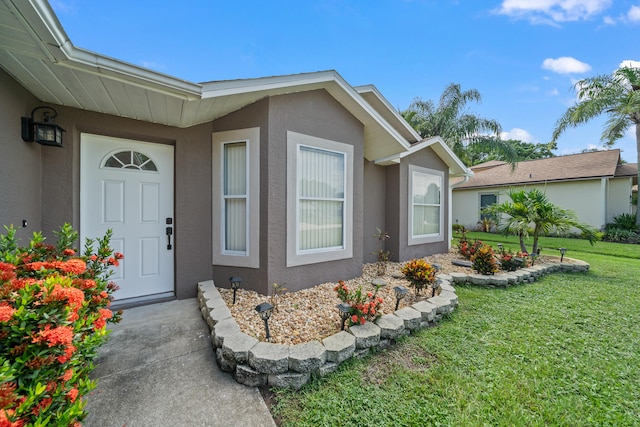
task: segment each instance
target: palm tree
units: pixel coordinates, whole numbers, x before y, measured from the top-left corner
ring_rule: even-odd
[[[624,136],[626,130],[635,124],[638,163],[640,164],[640,68],[623,67],[618,69],[611,75],[601,75],[581,80],[574,85],[579,101],[564,113],[556,123],[552,138],[554,143],[568,127],[575,127],[603,114],[608,116],[601,137],[603,144],[610,147],[619,139]],[[636,215],[636,226],[640,229],[640,209]],[[640,182],[640,169],[637,177]]]
[[[481,102],[481,94],[475,89],[462,91],[460,84],[451,84],[446,87],[440,98],[437,107],[432,100],[424,101],[419,98],[415,99],[407,110],[400,113],[414,129],[424,138],[440,136],[460,159],[469,167],[471,160],[466,151],[473,146],[475,150],[484,152],[493,151],[499,152],[513,166],[517,160],[517,154],[511,145],[500,139],[501,126],[496,120],[482,118],[467,111],[468,102]],[[486,138],[487,133],[495,138]]]
[[[546,234],[552,231],[565,232],[575,228],[580,230],[583,236],[593,245],[597,238],[596,231],[593,227],[579,222],[575,213],[554,204],[548,199],[545,193],[537,189],[526,190],[522,189],[510,189],[508,195],[511,200],[489,206],[483,209],[483,213],[492,215],[499,220],[498,228],[505,234],[516,234],[519,238],[521,251],[528,252],[524,241],[531,234],[533,238],[533,244],[531,253],[537,253],[539,236]],[[501,220],[501,215],[507,215],[507,219]]]

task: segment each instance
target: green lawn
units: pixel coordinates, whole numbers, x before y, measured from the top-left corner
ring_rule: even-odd
[[[436,327],[427,329],[405,339],[390,351],[378,353],[364,360],[345,363],[336,373],[311,383],[299,392],[278,391],[276,414],[285,426],[412,426],[435,425],[476,426],[640,426],[640,245],[624,245],[599,242],[593,247],[582,240],[543,238],[543,254],[558,254],[557,247],[568,247],[567,256],[584,260],[592,264],[590,273],[551,274],[532,284],[515,286],[505,290],[458,286],[459,308]],[[500,242],[517,250],[516,239],[507,241],[503,236],[472,232],[471,238],[479,238],[493,245]]]

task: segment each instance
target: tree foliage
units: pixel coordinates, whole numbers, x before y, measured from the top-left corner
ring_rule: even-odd
[[[515,150],[517,161],[523,161],[554,157],[556,156],[552,151],[558,147],[555,143],[542,144],[544,143],[530,143],[519,140],[510,139],[503,141],[508,144]],[[510,158],[502,153],[494,150],[484,150],[480,144],[474,144],[467,149],[467,154],[471,165],[476,165],[485,162],[493,160],[509,162]],[[487,139],[493,139],[493,137],[481,137],[480,140]]]
[[[425,101],[417,97],[406,110],[400,113],[414,129],[424,138],[440,136],[460,159],[467,165],[472,165],[468,154],[470,149],[474,148],[494,152],[499,152],[513,165],[517,160],[515,150],[499,138],[502,128],[496,120],[482,118],[468,111],[468,103],[473,102],[481,103],[481,95],[477,90],[473,89],[462,91],[460,84],[452,83],[446,87],[437,104],[430,100]],[[493,136],[492,140],[484,137],[488,135]]]
[[[596,241],[597,236],[595,228],[580,222],[574,212],[560,207],[549,201],[545,193],[537,189],[526,190],[522,189],[510,189],[508,195],[511,200],[489,206],[483,209],[483,213],[492,215],[500,219],[498,229],[507,235],[511,234],[518,235],[522,252],[537,253],[539,236],[547,234],[553,231],[565,232],[575,228],[581,231],[584,237],[592,244]],[[525,238],[533,236],[532,252],[528,252],[525,243]],[[500,217],[506,214],[506,218]]]
[[[577,126],[587,122],[596,117],[603,115],[607,116],[601,138],[603,145],[610,146],[614,145],[616,141],[623,137],[625,133],[630,127],[635,126],[635,130],[638,162],[640,164],[640,68],[623,67],[618,69],[612,75],[601,75],[580,80],[574,86],[578,99],[577,103],[571,107],[560,117],[555,126],[552,137],[554,143],[567,128]],[[640,210],[636,216],[636,223],[640,228]],[[640,171],[638,176],[640,180]]]

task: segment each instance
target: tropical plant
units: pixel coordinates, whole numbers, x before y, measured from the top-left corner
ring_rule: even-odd
[[[516,153],[516,157],[518,161],[524,161],[553,157],[556,155],[551,151],[557,149],[557,144],[553,143],[530,143],[519,140],[510,139],[503,141],[512,146]],[[493,150],[486,151],[481,148],[489,144],[475,144],[467,147],[467,155],[472,166],[492,160],[509,162],[511,156],[506,156],[501,152]],[[484,136],[479,138],[480,141],[487,139],[495,139],[495,136]]]
[[[373,255],[376,255],[377,259],[377,275],[380,276],[384,275],[386,272],[387,266],[391,253],[390,251],[384,249],[385,241],[389,239],[390,237],[389,233],[380,229],[381,228],[376,227],[376,232],[371,235],[378,240],[378,245],[376,251],[372,252]]]
[[[498,229],[507,235],[513,234],[519,237],[521,251],[533,254],[538,253],[538,240],[541,235],[546,235],[552,231],[563,232],[576,228],[582,232],[582,236],[592,244],[597,240],[597,230],[586,224],[581,223],[574,212],[560,207],[549,201],[545,193],[536,188],[528,190],[524,189],[511,189],[507,194],[511,200],[485,207],[482,212],[493,215],[500,220]],[[531,234],[533,238],[532,250],[528,251],[524,241]],[[504,213],[508,218],[499,219]]]
[[[414,259],[404,265],[401,271],[405,278],[415,290],[417,295],[419,295],[421,290],[428,285],[434,286],[436,282],[436,275],[437,271],[435,267],[428,263],[423,259]]]
[[[95,387],[95,382],[89,378],[98,347],[105,341],[108,334],[106,323],[118,321],[121,314],[109,310],[111,295],[118,287],[108,280],[112,266],[117,266],[122,255],[109,248],[110,229],[102,239],[87,240],[84,255],[80,255],[73,246],[78,236],[69,224],[64,224],[58,233],[58,245],[45,244],[42,233],[34,233],[27,247],[18,247],[14,228],[7,228],[7,234],[0,236],[0,426],[78,426],[85,415],[82,397]]]
[[[364,292],[361,286],[353,290],[349,289],[345,282],[341,280],[334,288],[337,293],[339,299],[350,306],[348,321],[350,326],[364,324],[367,320],[372,322],[376,320],[381,316],[380,311],[380,307],[383,303],[383,299],[377,295],[380,286],[374,286],[374,292]]]
[[[604,114],[608,117],[601,135],[601,140],[605,146],[612,146],[618,140],[624,136],[626,130],[635,125],[635,130],[638,164],[640,164],[640,68],[636,68],[623,66],[610,75],[601,75],[580,80],[574,86],[578,99],[577,103],[566,111],[556,123],[552,138],[554,143],[568,127],[574,127],[587,122],[596,117]],[[636,214],[636,228],[640,228],[640,210]],[[640,182],[640,168],[637,175]]]
[[[274,307],[274,311],[279,312],[279,307],[278,305],[279,297],[284,294],[289,290],[285,286],[285,284],[279,284],[275,282],[271,285],[272,289],[272,293],[270,298],[271,302],[271,303]]]
[[[472,149],[487,152],[500,152],[508,162],[514,165],[517,160],[517,155],[512,146],[499,138],[502,128],[496,120],[482,118],[467,111],[468,102],[481,102],[481,96],[478,90],[473,89],[462,91],[460,84],[451,83],[447,86],[441,96],[437,107],[432,100],[425,101],[417,97],[410,105],[407,110],[400,112],[406,121],[424,138],[440,136],[459,158],[467,165],[472,164],[468,152]],[[494,138],[484,138],[487,134],[494,136]]]
[[[481,245],[478,249],[471,257],[472,265],[473,269],[479,273],[485,275],[489,275],[493,274],[498,271],[498,267],[497,262],[495,255],[491,246],[487,245]]]
[[[458,246],[458,250],[461,255],[466,259],[470,259],[480,247],[484,245],[483,241],[476,240],[472,243],[465,239],[460,239]]]

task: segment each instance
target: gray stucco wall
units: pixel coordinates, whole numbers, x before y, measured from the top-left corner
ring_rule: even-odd
[[[389,166],[387,172],[387,226],[391,236],[388,242],[389,248],[392,252],[392,261],[405,261],[438,253],[448,252],[448,232],[448,167],[431,148],[426,148],[402,159],[400,165]],[[443,216],[444,215],[443,227],[444,241],[417,245],[408,246],[408,196],[408,189],[409,165],[413,165],[443,171],[445,175],[442,191]]]
[[[259,269],[213,265],[212,276],[217,286],[229,287],[228,277],[239,276],[243,279],[243,288],[254,290],[263,294],[269,294],[273,283],[285,284],[290,291],[300,290],[322,282],[353,278],[361,274],[363,257],[363,227],[362,223],[363,201],[363,125],[325,91],[315,91],[272,97],[258,102],[215,121],[213,126],[214,132],[255,127],[260,127],[260,265]],[[350,259],[286,268],[286,254],[287,218],[286,212],[287,180],[287,130],[354,145],[354,163],[353,258]]]
[[[371,162],[364,160],[364,192],[363,196],[364,202],[363,229],[363,257],[365,263],[377,262],[377,256],[373,253],[377,251],[378,247],[378,240],[372,237],[372,234],[376,233],[376,226],[383,231],[387,231],[386,216],[386,207],[389,202],[386,196],[386,175],[387,167],[378,166]],[[386,245],[383,241],[383,250]]]
[[[40,187],[42,180],[41,168],[43,147],[36,143],[28,143],[23,141],[21,137],[21,117],[29,117],[32,109],[40,104],[28,91],[18,84],[4,70],[0,69],[0,233],[6,233],[2,226],[13,224],[17,229],[16,236],[21,239],[29,238],[33,232],[41,229],[41,191]],[[28,221],[28,227],[24,229],[20,228],[23,219]]]
[[[211,266],[211,257],[208,262],[212,277],[217,287],[230,287],[228,279],[232,276],[240,276],[243,280],[242,287],[264,294],[268,292],[268,241],[263,237],[269,225],[268,212],[266,208],[269,198],[269,177],[268,168],[263,167],[268,158],[268,128],[269,106],[268,99],[264,99],[214,121],[213,126],[213,132],[217,132],[256,127],[260,127],[260,204],[261,208],[260,217],[260,232],[261,236],[259,245],[260,259],[260,269],[231,267],[217,265]]]
[[[27,237],[35,230],[42,230],[46,237],[54,239],[52,232],[65,222],[69,222],[79,230],[80,183],[79,162],[80,135],[84,132],[158,143],[175,145],[175,197],[174,224],[176,297],[181,298],[195,297],[197,290],[197,282],[211,278],[211,141],[212,124],[207,124],[183,129],[153,124],[60,106],[52,105],[58,111],[57,124],[66,130],[63,147],[45,147],[35,143],[24,143],[20,137],[20,116],[28,116],[34,107],[44,105],[0,70],[0,105],[2,109],[0,116],[0,142],[2,149],[0,160],[1,185],[0,194],[0,224],[16,223],[23,218],[30,220],[30,227],[24,232]]]
[[[272,220],[267,230],[268,242],[268,283],[286,283],[287,288],[292,291],[302,289],[325,282],[351,279],[361,274],[363,258],[363,165],[364,129],[362,124],[324,90],[307,92],[274,97],[269,99],[269,139],[268,144],[269,198],[267,202],[268,216]],[[287,131],[295,132],[336,141],[354,146],[353,215],[353,258],[350,259],[286,268],[286,165]]]

